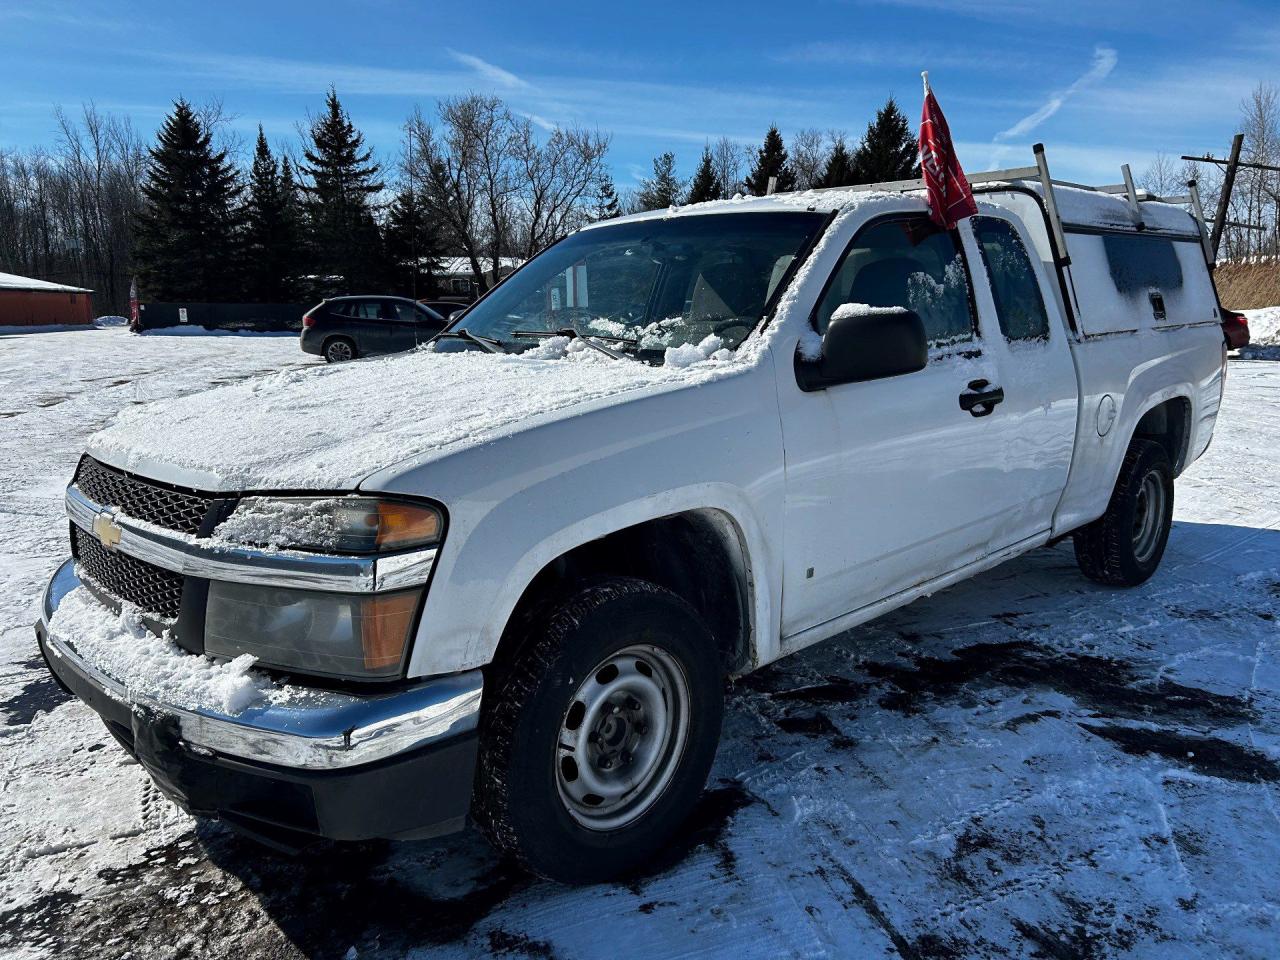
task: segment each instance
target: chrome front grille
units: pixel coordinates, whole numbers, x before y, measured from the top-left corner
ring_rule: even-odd
[[[174,490],[107,466],[86,455],[80,461],[73,482],[85,496],[103,508],[115,508],[128,517],[189,535],[198,535],[205,520],[214,504],[214,498],[202,494]]]
[[[184,580],[182,576],[127,555],[104,548],[93,535],[73,526],[72,531],[72,547],[80,575],[109,597],[137,605],[146,613],[170,621],[176,620],[180,610]]]

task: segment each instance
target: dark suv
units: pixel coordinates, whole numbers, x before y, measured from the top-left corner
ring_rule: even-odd
[[[304,352],[323,356],[329,363],[350,360],[363,355],[398,352],[426,343],[447,326],[447,320],[434,310],[407,298],[374,295],[337,297],[323,301],[304,315],[300,342]]]

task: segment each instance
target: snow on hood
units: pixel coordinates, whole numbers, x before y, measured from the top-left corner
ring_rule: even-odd
[[[655,367],[638,361],[611,359],[567,341],[546,344],[521,356],[466,352],[436,353],[430,348],[384,358],[283,372],[181,398],[129,408],[90,440],[89,453],[122,469],[197,489],[236,491],[259,489],[354,489],[368,474],[407,459],[429,457],[515,431],[547,415],[565,416],[600,401],[705,382],[739,370],[757,354],[749,341],[734,357],[700,348],[697,359],[681,355],[682,366]]]

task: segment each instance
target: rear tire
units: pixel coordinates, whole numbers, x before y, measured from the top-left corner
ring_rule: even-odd
[[[1114,586],[1136,586],[1150,578],[1159,566],[1170,533],[1174,500],[1172,469],[1165,449],[1157,442],[1135,439],[1126,453],[1117,482],[1106,511],[1099,519],[1075,532],[1073,536],[1077,563],[1082,573],[1097,582]]]
[[[324,346],[324,356],[327,362],[333,363],[349,361],[357,358],[359,354],[353,341],[344,337],[335,337],[326,342]]]
[[[643,580],[611,578],[580,589],[536,621],[527,639],[505,663],[495,664],[486,680],[474,814],[493,845],[542,877],[569,883],[599,882],[625,875],[661,850],[689,813],[705,784],[718,744],[723,708],[722,670],[714,637],[693,608],[676,594]]]

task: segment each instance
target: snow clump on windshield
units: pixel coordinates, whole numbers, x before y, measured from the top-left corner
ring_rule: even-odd
[[[710,334],[697,344],[684,344],[666,349],[664,355],[664,367],[682,369],[706,361],[726,361],[732,358],[732,352],[724,348],[722,339],[714,334]]]

